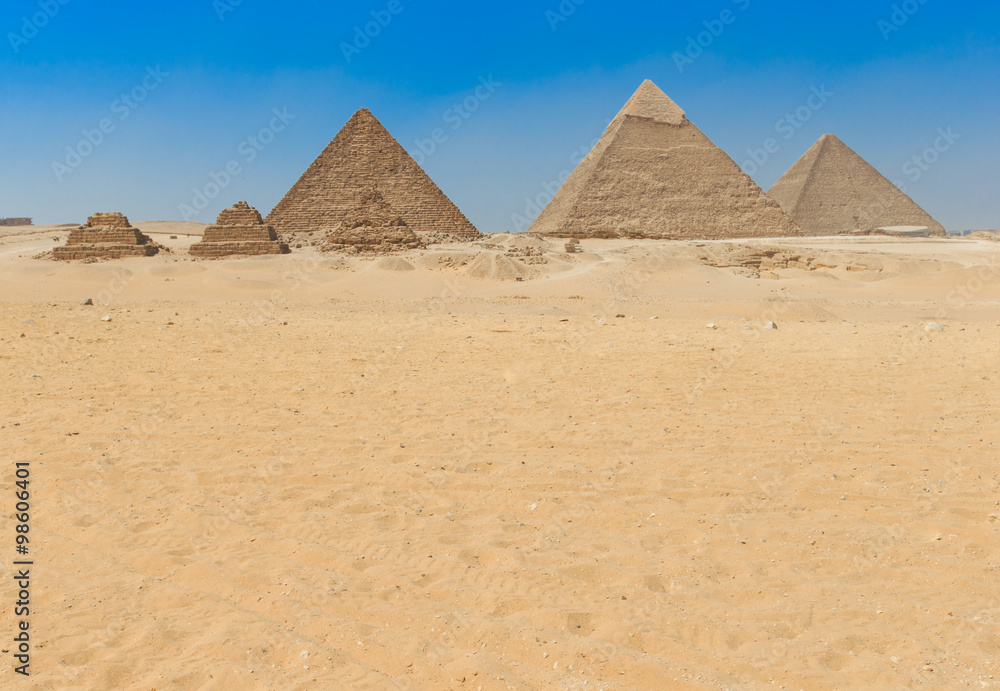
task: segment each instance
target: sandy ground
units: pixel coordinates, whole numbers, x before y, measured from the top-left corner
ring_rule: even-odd
[[[732,243],[583,242],[583,254],[566,255],[560,243],[500,236],[474,247],[449,246],[387,259],[341,259],[306,251],[278,257],[192,262],[179,235],[171,253],[119,262],[64,264],[36,259],[65,228],[0,237],[0,442],[4,482],[12,485],[14,460],[32,461],[33,689],[704,689],[1000,688],[1000,446],[997,350],[1000,328],[1000,242],[812,239]],[[9,641],[15,587],[7,578],[0,588],[2,637]],[[4,488],[0,539],[13,543],[13,494]],[[2,656],[0,687],[15,687],[9,655]]]

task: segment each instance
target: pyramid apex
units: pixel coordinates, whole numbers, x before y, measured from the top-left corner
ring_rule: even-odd
[[[686,120],[684,111],[673,101],[652,81],[647,79],[640,86],[619,114],[619,117],[637,117],[674,125],[681,125]]]
[[[842,140],[838,137],[831,133],[829,133],[824,135],[818,140],[817,144],[825,144],[829,143],[843,145],[841,146],[846,146]]]

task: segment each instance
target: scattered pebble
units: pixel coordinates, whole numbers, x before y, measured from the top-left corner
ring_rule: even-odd
[[[708,323],[706,326],[706,328],[712,329],[716,329],[718,328],[716,324],[714,323]]]
[[[769,321],[762,327],[766,330],[777,330],[778,327],[774,321]]]
[[[93,306],[93,302],[92,298],[88,298],[86,299],[80,303],[82,307],[83,306]]]
[[[111,317],[110,314],[108,314],[103,317],[102,317],[101,321],[105,322],[109,322],[111,321]]]
[[[936,322],[928,322],[924,328],[925,332],[930,333],[941,332],[945,331],[944,330],[943,326]]]

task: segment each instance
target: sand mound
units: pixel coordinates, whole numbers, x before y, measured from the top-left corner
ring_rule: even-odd
[[[843,253],[827,253],[771,246],[723,245],[704,245],[696,255],[698,261],[706,265],[718,268],[733,269],[739,274],[754,277],[764,276],[769,272],[785,269],[797,269],[810,271],[835,270],[839,269],[851,272],[880,272],[884,270],[882,262],[871,258]]]
[[[397,272],[404,272],[415,271],[416,267],[408,261],[398,257],[387,257],[378,261],[375,265],[378,269]]]
[[[538,271],[530,268],[524,263],[519,260],[503,255],[490,252],[482,252],[469,265],[465,272],[468,277],[483,280],[508,281],[518,281],[528,280],[539,275]]]
[[[478,254],[474,252],[461,252],[442,252],[426,253],[422,254],[416,258],[415,263],[421,267],[434,270],[451,269],[461,269],[467,266],[477,258]]]

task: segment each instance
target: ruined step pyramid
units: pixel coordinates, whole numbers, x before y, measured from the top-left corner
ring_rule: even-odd
[[[824,136],[798,160],[770,190],[769,195],[810,235],[831,235],[858,232],[870,232],[882,227],[895,226],[927,226],[932,235],[946,236],[945,229],[909,197],[833,134]]]
[[[218,217],[216,224],[206,227],[202,240],[190,247],[189,251],[193,256],[211,258],[235,255],[252,255],[283,254],[289,251],[287,244],[278,241],[277,234],[272,226],[264,224],[259,212],[243,200],[232,207],[222,211]]]
[[[339,227],[354,206],[359,195],[374,187],[378,188],[385,200],[413,231],[435,232],[464,237],[479,237],[479,232],[374,116],[368,109],[360,109],[347,123],[268,216],[266,221],[285,237]]]
[[[645,81],[611,123],[600,141],[570,176],[528,231],[549,236],[578,238],[607,237],[710,239],[801,235],[799,228],[738,165],[686,118],[685,112],[652,82]]]
[[[54,259],[62,260],[97,259],[115,259],[133,256],[153,256],[159,251],[159,247],[137,229],[132,227],[127,217],[120,213],[97,213],[90,217],[87,223],[70,232],[66,245],[53,250]]]
[[[408,227],[406,223],[390,206],[376,188],[372,188],[360,194],[354,206],[337,228],[331,230],[322,248],[323,251],[345,251],[351,253],[386,253],[418,248],[424,246],[418,236]]]

